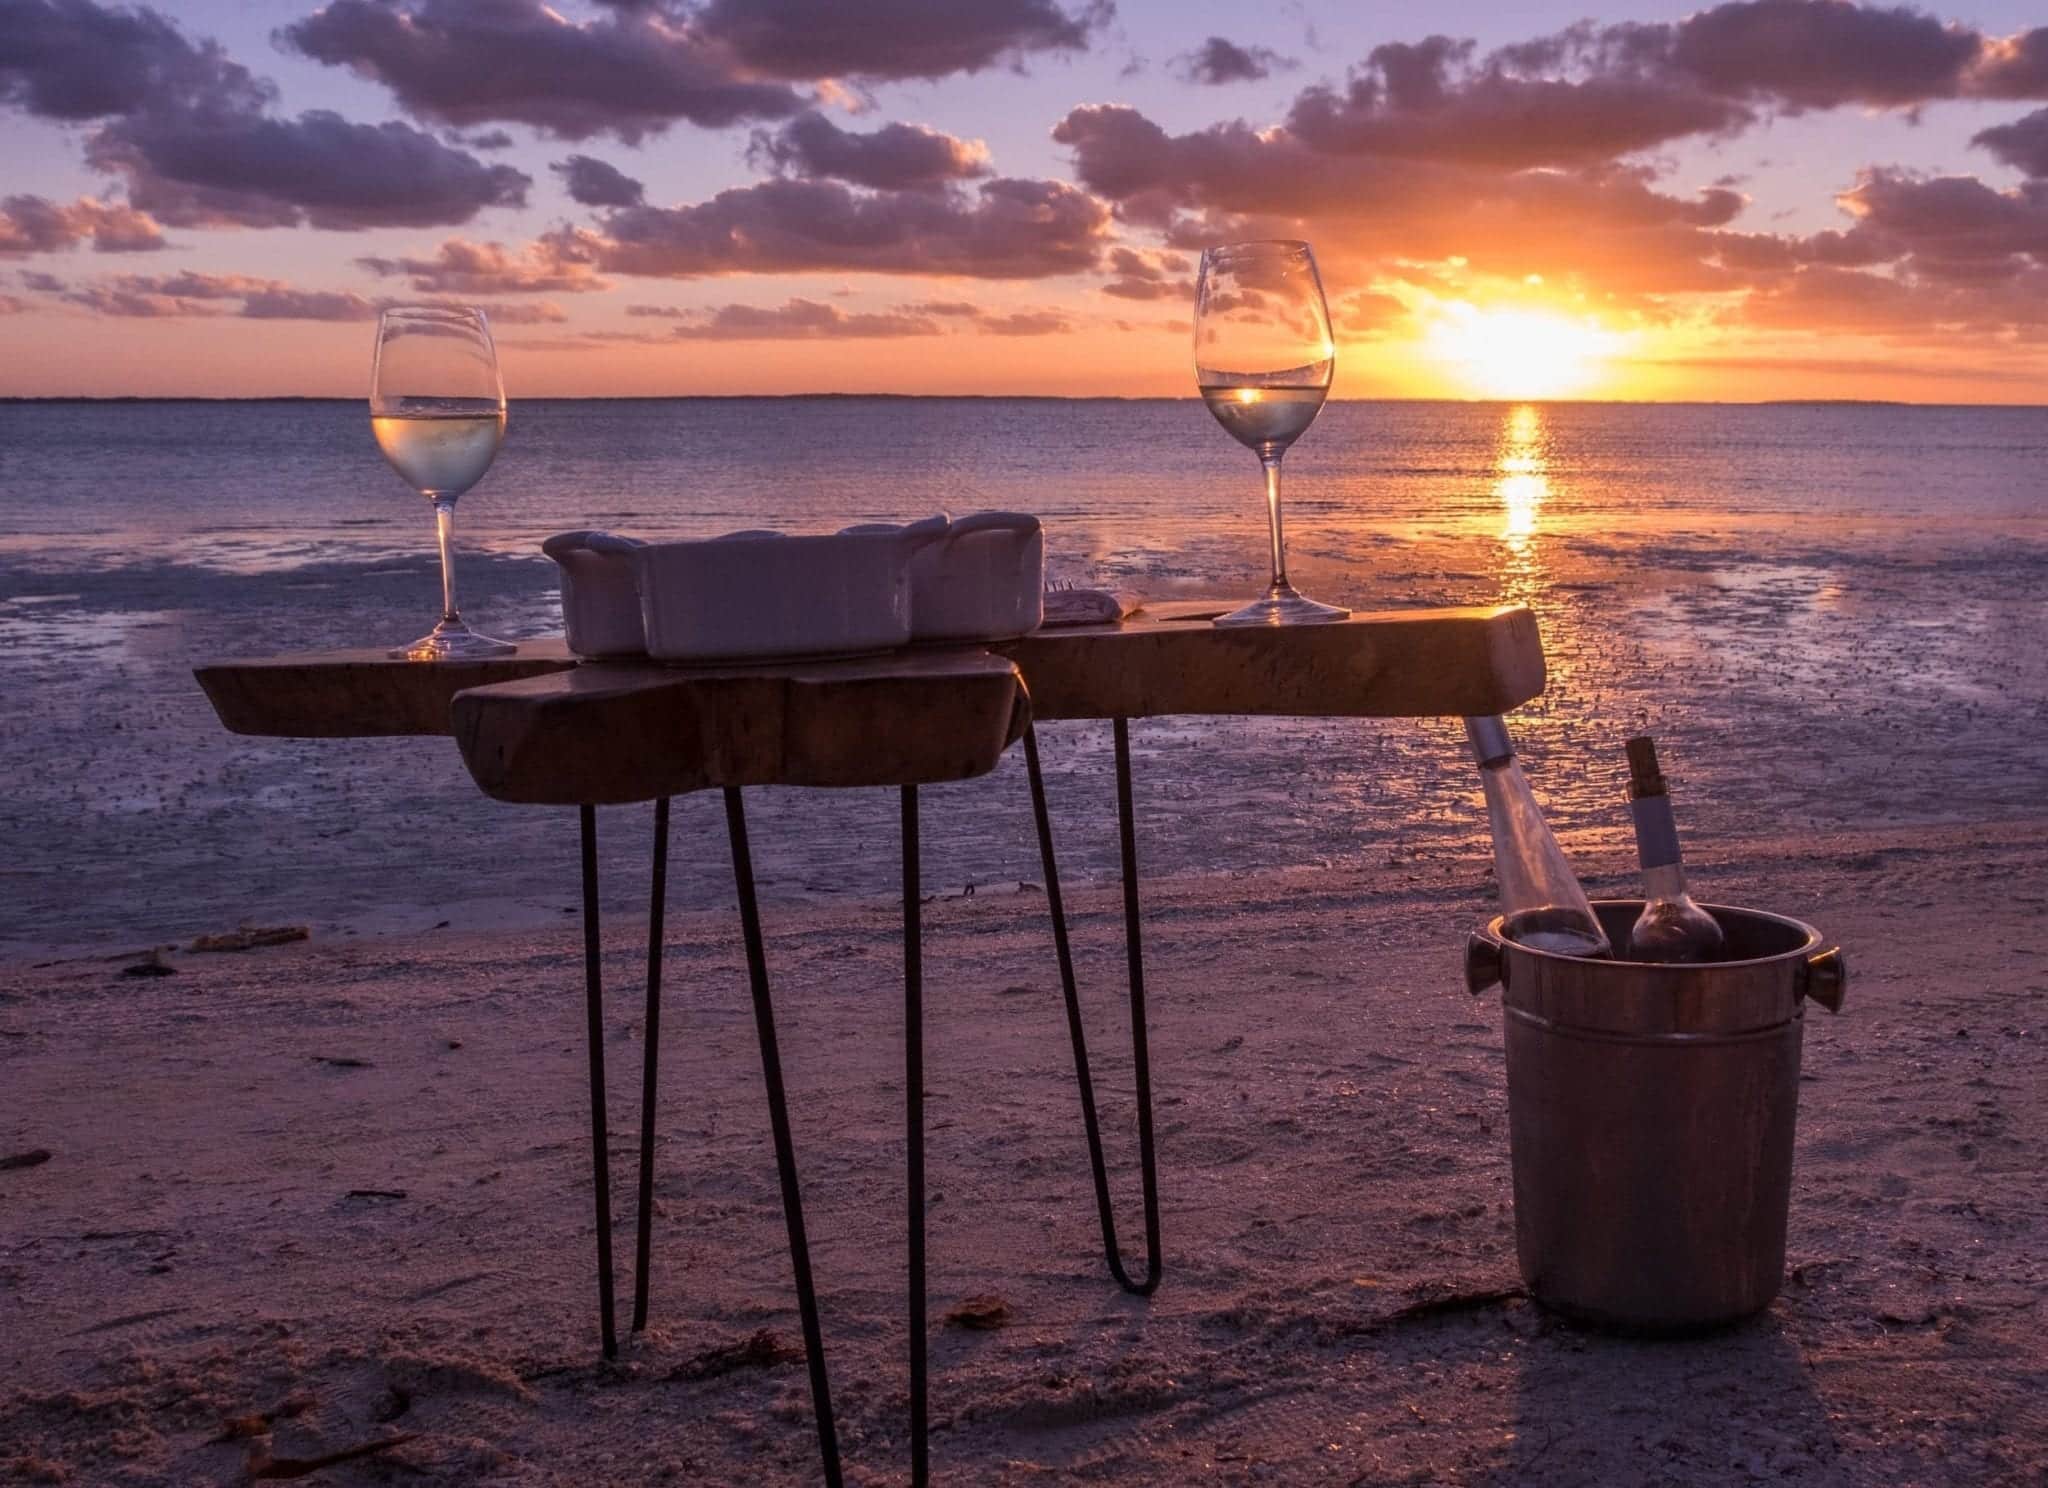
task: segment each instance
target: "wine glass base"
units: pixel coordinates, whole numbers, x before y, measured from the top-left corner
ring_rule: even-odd
[[[418,661],[459,660],[511,655],[518,650],[516,644],[476,633],[462,620],[444,620],[431,632],[408,645],[391,649],[388,654],[392,658]]]
[[[1269,626],[1326,623],[1348,619],[1351,613],[1348,609],[1324,604],[1305,598],[1288,586],[1277,586],[1261,598],[1248,605],[1215,619],[1212,623],[1219,627]]]

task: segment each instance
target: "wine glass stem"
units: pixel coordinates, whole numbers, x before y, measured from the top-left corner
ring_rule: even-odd
[[[1284,538],[1281,509],[1280,478],[1282,453],[1277,451],[1259,456],[1264,474],[1269,515],[1271,544],[1271,588],[1277,591],[1288,587],[1284,554]]]
[[[443,623],[457,623],[460,618],[455,599],[452,545],[452,522],[455,503],[451,500],[435,500],[434,507],[436,518],[443,590],[444,612]]]

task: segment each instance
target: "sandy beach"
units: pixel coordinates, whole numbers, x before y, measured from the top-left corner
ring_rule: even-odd
[[[1149,1302],[1119,1294],[1102,1268],[1042,896],[1031,890],[937,899],[926,910],[934,1469],[940,1482],[2039,1484],[2048,1480],[2048,1207],[2038,1181],[2048,1150],[2048,953],[2039,946],[2048,822],[1703,846],[1694,873],[1714,897],[1808,917],[1850,952],[1848,1010],[1809,1014],[1786,1287],[1765,1316],[1720,1337],[1672,1343],[1596,1338],[1553,1321],[1516,1292],[1499,1003],[1462,993],[1455,947],[1489,905],[1484,860],[1149,881],[1147,904],[1167,1279]],[[598,1360],[578,945],[572,923],[313,941],[238,955],[174,954],[175,976],[131,980],[105,957],[16,964],[0,980],[0,1154],[49,1153],[0,1176],[0,1468],[24,1483],[216,1484],[403,1437],[388,1449],[317,1472],[339,1483],[813,1483],[819,1471],[735,919],[730,910],[682,914],[669,933],[652,1324],[609,1366]],[[871,902],[768,914],[769,952],[849,1481],[895,1483],[906,1474],[899,959],[894,906]],[[1117,900],[1100,884],[1072,895],[1083,983],[1126,1233],[1138,1227]],[[629,1295],[644,925],[616,915],[607,927],[612,1138],[622,1295]],[[1008,1326],[972,1332],[936,1320],[980,1293],[1007,1304]],[[1616,855],[1586,864],[1593,891],[1622,892],[1630,865]]]

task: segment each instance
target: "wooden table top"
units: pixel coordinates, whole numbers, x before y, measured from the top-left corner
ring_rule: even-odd
[[[461,691],[452,700],[453,732],[466,764],[486,795],[528,804],[608,804],[645,800],[707,788],[774,784],[834,787],[928,784],[987,774],[1030,722],[1029,698],[1015,663],[980,649],[949,649],[863,659],[722,668],[686,668],[630,663],[593,663]]]
[[[1387,611],[1322,625],[1220,629],[1206,622],[1236,602],[1153,605],[1119,624],[1049,629],[989,648],[916,648],[881,658],[696,667],[642,662],[579,662],[558,640],[523,644],[514,655],[469,662],[409,663],[376,650],[339,651],[220,663],[197,669],[196,676],[230,731],[266,736],[353,737],[452,733],[483,790],[506,801],[606,804],[722,785],[785,783],[819,785],[907,784],[966,778],[989,769],[1032,717],[1044,720],[1207,714],[1360,717],[1480,716],[1507,712],[1544,690],[1544,661],[1534,616],[1523,606]]]
[[[1293,626],[1219,628],[1208,622],[1240,604],[1240,600],[1151,605],[1120,624],[1046,629],[992,648],[1017,662],[1031,694],[1033,715],[1041,720],[1188,715],[1252,715],[1338,717],[1484,716],[1504,713],[1540,694],[1545,686],[1544,658],[1534,616],[1524,605],[1357,613],[1345,621]]]
[[[457,693],[470,688],[567,670],[581,664],[560,638],[519,644],[515,654],[468,661],[411,662],[390,657],[385,649],[355,649],[299,653],[215,663],[195,668],[195,676],[225,727],[234,733],[270,737],[325,738],[442,735],[451,733],[450,704]]]

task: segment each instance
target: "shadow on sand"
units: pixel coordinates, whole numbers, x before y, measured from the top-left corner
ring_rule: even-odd
[[[1586,1332],[1543,1315],[1522,1356],[1510,1437],[1500,1463],[1472,1480],[1487,1485],[1712,1484],[1761,1480],[1820,1480],[1838,1456],[1830,1419],[1780,1303],[1756,1319],[1724,1332],[1678,1339],[1631,1339]]]

